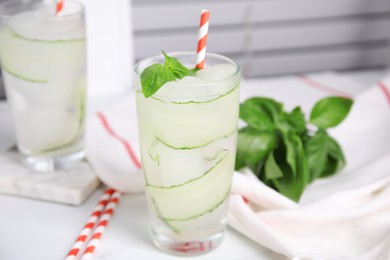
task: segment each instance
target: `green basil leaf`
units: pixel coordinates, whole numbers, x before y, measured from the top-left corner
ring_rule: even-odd
[[[291,169],[291,172],[294,178],[297,174],[298,168],[298,164],[297,159],[299,151],[300,152],[299,148],[300,148],[300,140],[298,136],[298,140],[295,135],[291,134],[284,134],[282,135],[284,144],[286,148],[286,160]],[[297,144],[299,147],[296,146]]]
[[[276,160],[284,174],[282,178],[271,180],[279,192],[292,199],[298,201],[302,194],[305,188],[309,181],[309,171],[307,161],[302,142],[298,135],[292,133],[282,134],[283,144],[276,152]]]
[[[326,168],[325,166],[324,170],[318,178],[323,178],[331,176],[337,172],[337,168],[339,163],[339,160],[332,157],[328,157],[326,161]]]
[[[261,131],[267,130],[271,130],[275,127],[272,121],[272,118],[266,113],[264,111],[261,107],[257,106],[252,103],[246,102],[244,102],[244,103],[240,105],[239,116],[242,120],[246,122],[249,126]]]
[[[297,134],[301,134],[305,132],[306,132],[306,123],[304,114],[300,107],[296,107],[293,111],[289,113],[285,113],[285,117],[291,130],[292,131]]]
[[[268,154],[268,153],[274,149],[276,141],[276,137],[273,131],[258,131],[250,127],[245,127],[247,128],[240,129],[238,133],[237,146],[237,154],[236,159],[238,163],[236,166],[236,169],[240,169],[243,165],[256,168],[260,161],[264,159]]]
[[[278,164],[282,170],[284,175],[283,174],[283,178],[276,179],[272,179],[269,181],[274,188],[280,193],[289,198],[295,201],[299,201],[299,199],[303,191],[303,190],[300,185],[296,185],[296,184],[293,179],[292,180],[291,174],[288,169],[288,165],[284,162],[284,163],[279,162]]]
[[[259,97],[246,100],[240,107],[240,118],[246,122],[248,126],[240,130],[238,136],[236,169],[247,166],[251,168],[257,177],[267,185],[295,201],[299,200],[307,184],[316,178],[325,177],[335,173],[345,165],[345,160],[340,147],[335,140],[326,133],[325,129],[338,124],[345,118],[351,107],[352,101],[348,99],[331,97],[319,101],[313,109],[310,120],[314,124],[320,129],[312,137],[307,130],[305,117],[300,107],[296,107],[292,112],[283,112],[283,105],[271,99]]]
[[[328,136],[328,161],[327,166],[324,170],[320,177],[326,177],[330,176],[339,171],[345,166],[346,161],[341,148],[337,142],[337,141],[332,138],[332,137]]]
[[[164,65],[160,64],[154,64],[144,69],[140,76],[142,91],[145,97],[147,98],[151,96],[155,93],[166,83],[172,81],[176,79],[181,79],[187,76],[193,76],[198,69],[188,69],[179,62],[176,58],[168,56],[163,50],[162,52],[165,58],[165,62]]]
[[[239,170],[247,166],[245,162],[245,158],[243,154],[238,152],[236,153],[235,166],[235,170]]]
[[[309,138],[305,144],[305,148],[310,172],[310,178],[312,182],[315,179],[320,177],[324,172],[328,164],[328,158],[329,148],[328,144],[329,140],[327,134],[323,131],[320,130],[313,136]]]
[[[279,178],[283,177],[283,173],[281,169],[279,167],[275,160],[273,152],[270,152],[265,163],[264,174],[266,180],[270,180]]]
[[[166,83],[170,81],[175,80],[175,78],[171,70],[170,70],[166,68],[161,64],[153,64],[143,70],[140,76],[142,91],[145,97],[147,98],[151,96],[155,93]]]
[[[261,160],[259,163],[251,165],[249,167],[256,176],[260,179],[262,177],[260,176],[262,171],[263,171],[264,165],[265,164],[264,160]]]
[[[253,109],[254,109],[275,124],[278,122],[279,118],[283,113],[283,104],[275,101],[275,100],[269,98],[255,97],[253,98],[247,99],[243,104],[244,107],[247,106]]]
[[[345,119],[350,110],[353,103],[351,99],[340,97],[328,97],[320,100],[316,103],[311,112],[310,117],[310,123],[315,124],[319,129],[324,129],[336,126]]]
[[[315,135],[309,138],[305,144],[305,148],[308,159],[309,169],[310,169],[311,181],[317,178],[326,177],[331,175],[343,168],[345,164],[345,159],[341,149],[337,142],[324,131],[320,129]]]
[[[165,51],[162,50],[162,52],[166,60],[165,61],[164,65],[167,69],[171,70],[176,79],[181,79],[185,77],[186,76],[193,75],[196,71],[197,70],[190,70],[188,69],[177,60],[176,58],[168,56]]]

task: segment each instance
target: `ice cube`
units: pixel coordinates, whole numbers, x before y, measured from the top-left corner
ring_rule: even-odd
[[[204,96],[203,84],[206,82],[200,78],[195,77],[191,76],[187,76],[180,80],[172,81],[167,83],[159,89],[155,96],[162,99],[169,101],[180,102],[188,102],[197,100],[196,98],[200,96]]]
[[[202,78],[190,76],[187,76],[181,79],[182,80],[177,80],[176,83],[176,85],[184,85],[182,84],[188,85],[195,84],[193,85],[204,83],[204,80],[200,79]]]
[[[215,81],[225,79],[233,75],[236,71],[236,66],[229,64],[219,64],[221,65],[217,65],[210,67],[205,67],[205,68],[198,71],[197,70],[196,76],[206,81]]]
[[[78,18],[76,15],[74,19],[62,19],[55,15],[54,11],[54,7],[48,4],[43,4],[39,10],[22,12],[15,15],[9,20],[7,24],[11,29],[14,32],[19,35],[30,39],[51,41],[73,39],[85,38],[84,22],[82,16]],[[71,2],[64,6],[62,14],[64,15],[77,12],[80,7],[76,4]]]
[[[180,102],[202,102],[212,100],[226,93],[235,87],[238,83],[239,77],[229,79],[236,71],[236,67],[230,64],[226,64],[222,65],[217,65],[197,71],[196,77],[190,76],[185,77],[182,79],[166,83],[155,95],[157,97],[167,101]]]

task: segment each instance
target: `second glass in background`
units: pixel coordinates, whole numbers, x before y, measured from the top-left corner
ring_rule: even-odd
[[[8,101],[11,107],[16,135],[18,151],[24,156],[24,162],[31,168],[38,171],[50,171],[69,167],[84,157],[83,144],[86,103],[86,47],[84,9],[81,4],[73,0],[65,1],[63,9],[59,15],[55,15],[55,1],[50,2],[38,0],[23,1],[19,0],[11,0],[0,5],[0,17],[1,21],[0,36],[0,57],[4,83]]]

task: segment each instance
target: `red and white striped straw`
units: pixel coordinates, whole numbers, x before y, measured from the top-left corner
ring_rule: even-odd
[[[88,237],[98,221],[103,211],[111,200],[110,200],[113,195],[115,191],[116,190],[110,189],[106,189],[108,190],[105,190],[103,195],[92,213],[86,223],[83,229],[80,233],[79,235],[68,254],[65,260],[72,260],[76,259],[81,249],[86,241],[87,241]]]
[[[196,68],[201,69],[205,68],[204,67],[205,58],[206,54],[206,46],[208,34],[209,21],[210,11],[208,10],[203,9],[201,12],[200,22],[200,26],[198,35],[198,39],[197,54],[196,59],[197,65],[196,63]]]
[[[56,9],[56,15],[57,15],[62,11],[63,7],[64,0],[57,0]]]
[[[99,223],[94,231],[92,236],[82,256],[81,260],[86,260],[91,258],[102,235],[107,225],[110,218],[114,212],[116,205],[118,204],[121,193],[117,191],[115,191],[112,196],[104,212],[99,221]]]

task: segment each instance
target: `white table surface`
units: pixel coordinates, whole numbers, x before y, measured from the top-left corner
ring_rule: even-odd
[[[102,194],[102,188],[99,188],[82,206],[76,207],[15,197],[0,195],[0,260],[52,260],[61,259],[65,256]],[[170,256],[162,253],[154,247],[149,237],[148,221],[144,195],[124,195],[121,200],[101,240],[93,259],[179,259],[178,257]],[[211,253],[206,255],[192,258],[193,259],[286,259],[282,256],[278,255],[246,238],[228,227],[225,239],[221,246]],[[8,106],[4,101],[0,101],[0,150],[5,149],[15,142]],[[345,73],[368,86],[380,78],[384,71],[365,71]]]

